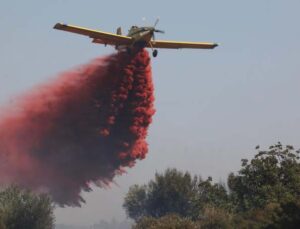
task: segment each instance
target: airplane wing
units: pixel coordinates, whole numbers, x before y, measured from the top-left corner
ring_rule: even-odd
[[[93,42],[96,43],[112,45],[129,45],[133,42],[131,37],[124,36],[111,33],[104,32],[96,30],[93,30],[81,27],[59,23],[57,23],[54,27],[54,29],[56,29],[74,33],[82,35],[87,36],[93,39],[92,43]]]
[[[152,40],[151,43],[153,48],[159,48],[178,49],[188,48],[195,49],[212,49],[218,46],[219,45],[215,43],[201,42],[186,42],[176,41],[158,40]],[[151,47],[149,44],[147,47]]]

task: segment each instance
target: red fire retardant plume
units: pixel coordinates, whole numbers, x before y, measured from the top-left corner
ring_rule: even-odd
[[[124,172],[124,167],[131,167],[135,164],[136,160],[145,158],[148,150],[146,140],[147,132],[154,110],[153,104],[154,98],[149,55],[147,51],[143,50],[131,56],[121,52],[104,58],[99,58],[80,68],[60,75],[54,82],[36,88],[28,94],[20,98],[18,102],[2,111],[0,121],[0,185],[14,184],[40,192],[48,192],[59,205],[79,205],[84,201],[80,195],[81,190],[90,191],[90,184],[94,183],[100,186],[109,184],[115,176]]]

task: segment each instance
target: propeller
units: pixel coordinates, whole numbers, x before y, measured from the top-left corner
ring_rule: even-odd
[[[157,27],[155,26],[157,25],[159,21],[159,17],[158,17],[155,22],[153,27]]]
[[[159,21],[159,18],[157,18],[155,22],[152,30],[153,31],[152,33],[153,41],[154,43],[156,39],[155,37],[155,33],[166,33],[162,30],[160,30],[155,28],[157,25]],[[158,53],[158,52],[155,48],[154,50],[151,42],[150,40],[149,44],[153,52],[152,53],[153,57],[156,57]]]
[[[157,29],[155,29],[155,28],[157,25],[159,21],[159,17],[158,17],[155,22],[153,27],[154,29],[154,32],[161,33],[165,33],[165,31]]]
[[[157,29],[155,29],[155,28],[157,25],[159,21],[159,17],[158,17],[155,22],[153,27],[154,29],[153,32],[154,30],[153,36],[153,40],[155,40],[155,33],[165,33],[165,31]]]
[[[163,30],[155,29],[154,32],[161,33],[165,33],[165,31]]]

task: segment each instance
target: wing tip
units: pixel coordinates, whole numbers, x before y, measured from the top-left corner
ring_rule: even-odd
[[[221,44],[217,43],[214,43],[212,47],[213,49],[219,46]]]
[[[53,28],[56,29],[61,29],[67,26],[67,24],[63,23],[56,23]]]

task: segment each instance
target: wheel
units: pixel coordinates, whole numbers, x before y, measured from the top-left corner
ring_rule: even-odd
[[[158,50],[154,50],[152,54],[154,56],[152,57],[157,57],[158,53]]]

